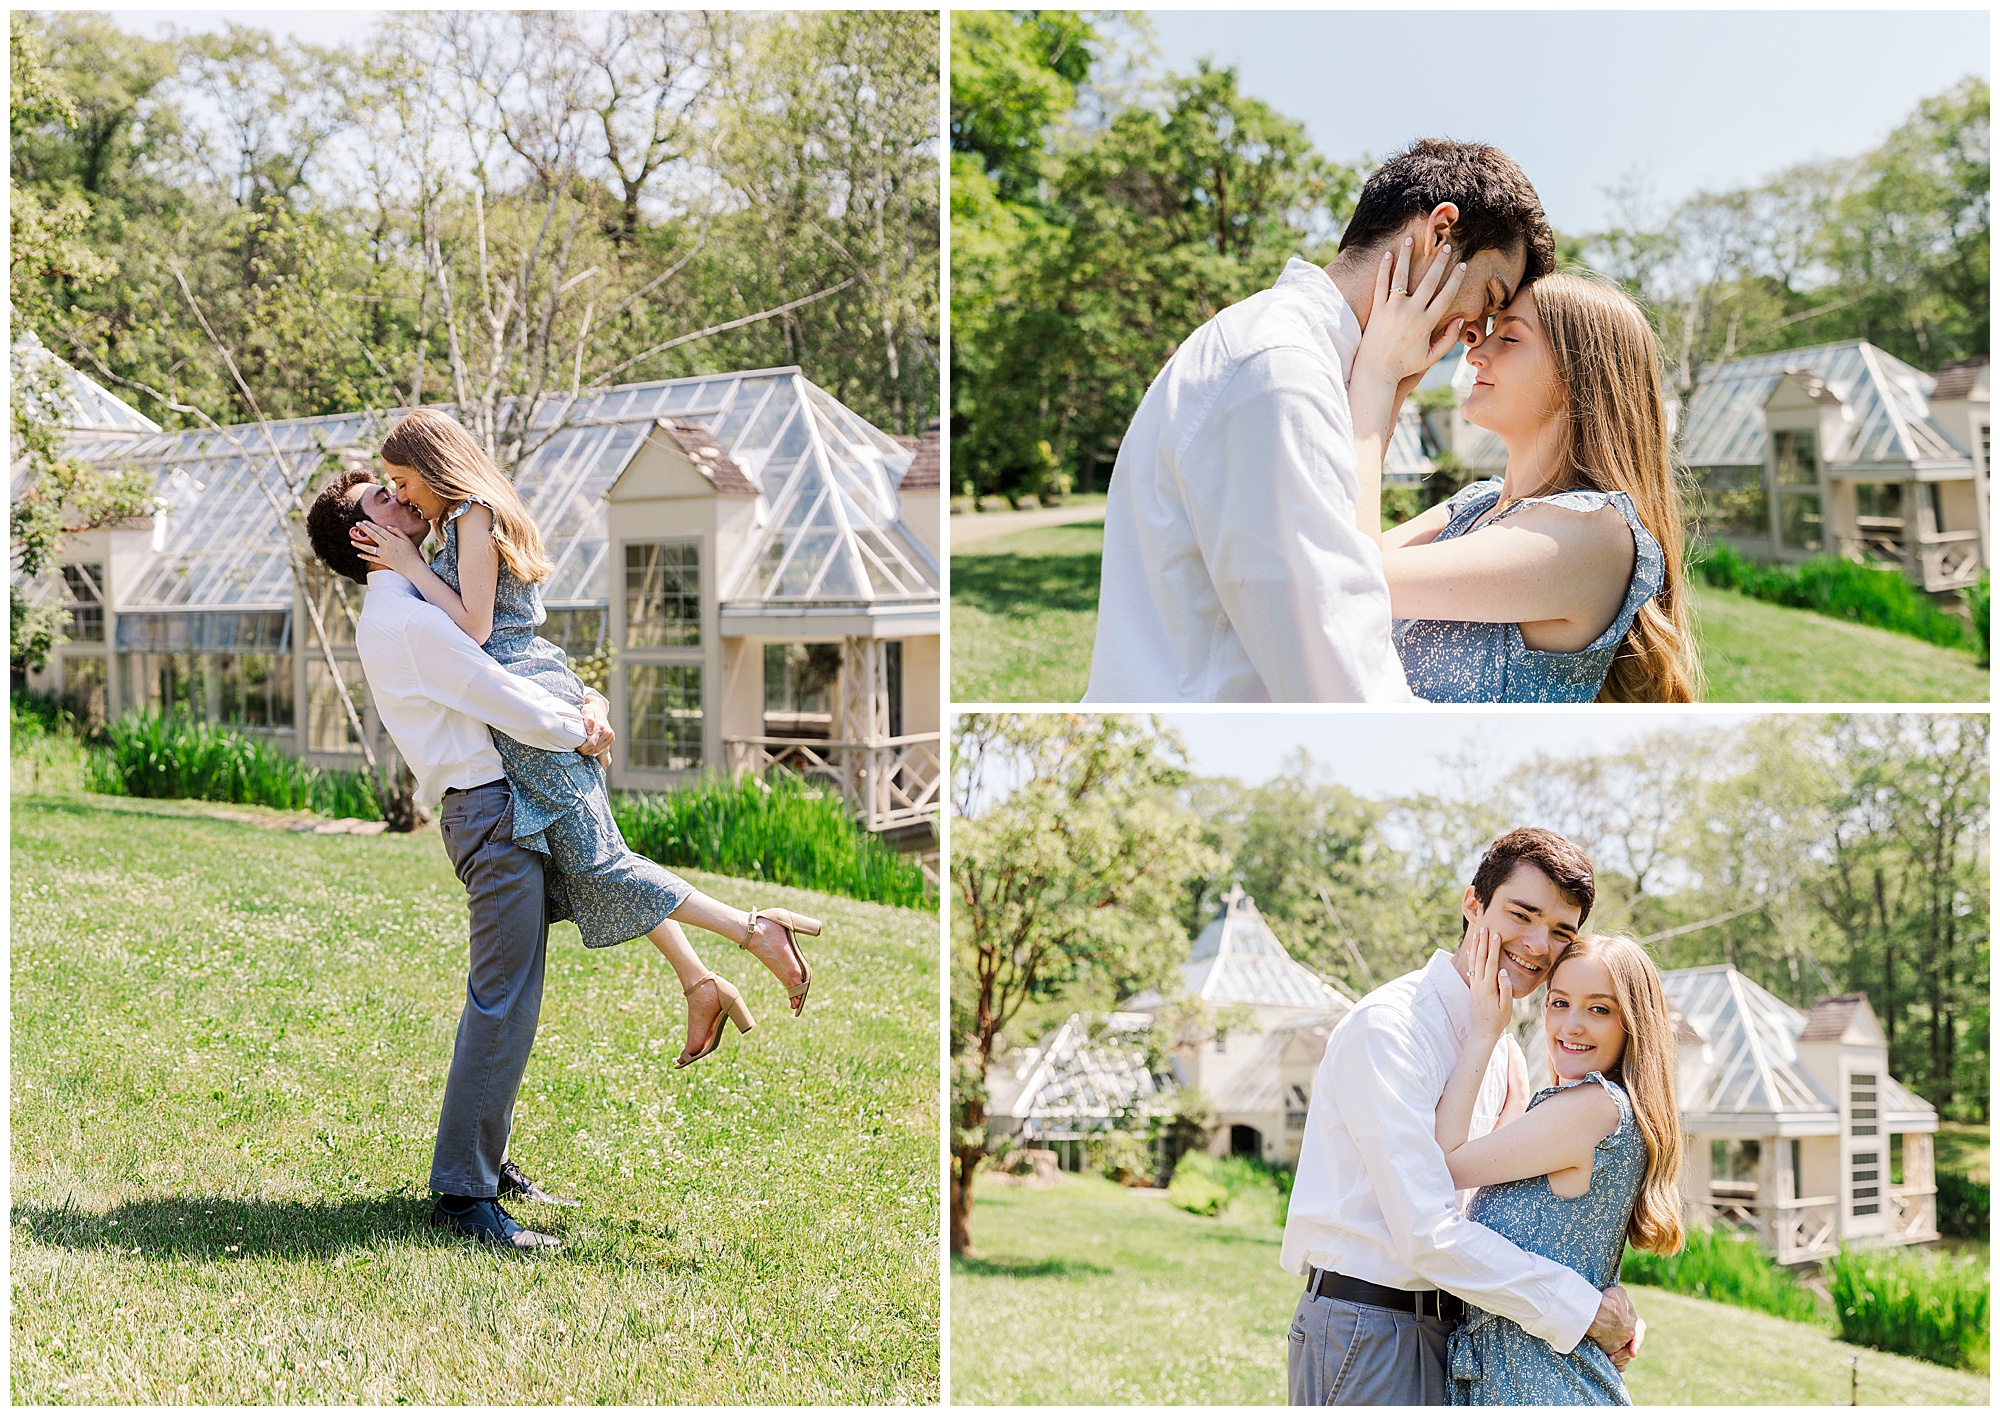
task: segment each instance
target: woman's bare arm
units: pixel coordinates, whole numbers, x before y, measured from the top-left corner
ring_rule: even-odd
[[[430,568],[415,545],[404,535],[366,521],[351,530],[357,552],[368,564],[402,573],[429,603],[441,610],[480,646],[491,636],[498,575],[498,550],[492,536],[492,514],[485,506],[475,504],[461,515],[458,542],[458,565],[462,592],[456,592]]]
[[[1393,613],[1397,618],[1573,626],[1581,648],[1614,621],[1629,585],[1637,554],[1631,531],[1616,508],[1607,506],[1590,513],[1537,504],[1503,521],[1447,541],[1384,547],[1383,559]]]
[[[1382,533],[1381,544],[1385,552],[1409,546],[1429,544],[1449,521],[1450,513],[1447,503],[1441,503],[1409,520]]]
[[[1446,1160],[1455,1186],[1463,1189],[1560,1172],[1590,1164],[1596,1144],[1616,1128],[1619,1118],[1618,1106],[1600,1085],[1591,1084],[1574,1087],[1550,1098],[1515,1122],[1480,1138],[1446,1150]]]

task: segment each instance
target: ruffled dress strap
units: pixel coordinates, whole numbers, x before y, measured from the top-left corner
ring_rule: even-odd
[[[1551,505],[1585,513],[1594,512],[1608,505],[1615,507],[1626,522],[1635,542],[1635,562],[1625,599],[1612,623],[1591,643],[1571,653],[1589,653],[1615,647],[1626,637],[1640,609],[1664,587],[1665,561],[1661,545],[1643,523],[1629,495],[1622,491],[1606,492],[1584,488],[1520,500],[1502,511],[1486,524],[1496,524],[1528,505]]]
[[[1613,1150],[1636,1123],[1630,1099],[1624,1088],[1606,1077],[1601,1071],[1591,1071],[1582,1078],[1543,1089],[1529,1101],[1528,1110],[1559,1094],[1594,1082],[1610,1096],[1618,1108],[1619,1118],[1617,1125],[1597,1145],[1597,1150]]]

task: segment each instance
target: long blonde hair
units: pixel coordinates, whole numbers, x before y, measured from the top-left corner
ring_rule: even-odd
[[[1618,650],[1598,696],[1598,701],[1687,702],[1701,696],[1702,676],[1694,640],[1684,565],[1685,517],[1681,477],[1671,457],[1658,343],[1641,307],[1614,284],[1587,273],[1563,272],[1542,277],[1529,288],[1566,397],[1565,444],[1557,465],[1568,468],[1567,480],[1538,494],[1583,487],[1627,494],[1665,557],[1661,591],[1642,606]]]
[[[398,421],[383,442],[379,453],[385,462],[412,473],[448,507],[474,497],[488,506],[494,515],[493,539],[502,562],[526,583],[541,583],[554,571],[539,530],[516,491],[470,434],[452,418],[429,409],[416,409]]]
[[[1607,1075],[1625,1089],[1647,1148],[1647,1165],[1626,1232],[1630,1245],[1665,1256],[1678,1252],[1685,1240],[1679,1180],[1684,1158],[1684,1140],[1675,1092],[1676,1056],[1675,1034],[1658,971],[1642,945],[1624,935],[1590,934],[1578,938],[1564,953],[1550,976],[1550,985],[1563,965],[1578,959],[1595,958],[1606,967],[1626,1033],[1623,1055]]]

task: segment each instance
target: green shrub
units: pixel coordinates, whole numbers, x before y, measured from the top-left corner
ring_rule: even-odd
[[[1937,1223],[1940,1234],[1958,1238],[1985,1238],[1989,1235],[1990,1215],[1990,1183],[1975,1181],[1955,1172],[1939,1169],[1936,1174],[1937,1194]]]
[[[1128,1131],[1114,1130],[1093,1138],[1088,1145],[1089,1163],[1107,1178],[1121,1185],[1134,1186],[1150,1185],[1154,1172],[1151,1150],[1143,1140]]]
[[[1778,1315],[1797,1322],[1823,1322],[1823,1310],[1811,1291],[1802,1287],[1754,1241],[1725,1230],[1698,1228],[1690,1231],[1681,1253],[1664,1257],[1627,1247],[1621,1267],[1621,1281],[1653,1286]]]
[[[93,752],[86,766],[86,784],[93,791],[138,797],[194,799],[312,811],[332,816],[380,819],[379,805],[365,772],[318,769],[262,740],[227,727],[170,716],[148,714],[126,716],[106,727],[103,747]]]
[[[1690,547],[1688,566],[1703,582],[1761,600],[1901,633],[1949,648],[1965,648],[1975,635],[1963,620],[1945,610],[1895,570],[1873,567],[1833,556],[1786,564],[1756,564],[1726,544]]]
[[[1982,1265],[1975,1260],[1901,1250],[1850,1251],[1844,1247],[1826,1266],[1841,1338],[1848,1342],[1912,1356],[1941,1365],[1979,1371],[1988,1370],[1990,1286]]]
[[[771,784],[747,775],[739,780],[710,776],[685,789],[666,793],[621,795],[613,799],[613,815],[633,850],[669,866],[683,866],[902,906],[923,906],[932,892],[917,861],[900,854],[855,822],[837,793],[817,791],[793,776]]]
[[[1990,667],[1990,576],[1982,575],[1977,585],[1961,592],[1972,627],[1972,636],[1976,645],[1979,667]]]
[[[1233,1206],[1241,1216],[1283,1222],[1285,1202],[1290,1192],[1291,1172],[1250,1157],[1213,1157],[1199,1150],[1183,1154],[1175,1169],[1169,1192],[1170,1201],[1195,1214],[1216,1215]]]
[[[1188,1156],[1177,1167],[1168,1188],[1168,1201],[1187,1212],[1202,1216],[1217,1216],[1226,1207],[1232,1198],[1227,1188],[1203,1173],[1201,1169],[1187,1165]]]

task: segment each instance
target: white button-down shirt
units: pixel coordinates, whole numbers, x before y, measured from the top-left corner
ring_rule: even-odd
[[[575,750],[586,738],[581,710],[499,665],[442,611],[428,603],[404,576],[389,570],[373,570],[356,627],[356,646],[378,716],[417,779],[419,799],[426,809],[434,808],[446,789],[472,787],[500,779],[505,772],[488,728],[495,728],[524,745],[553,750]]]
[[[1370,992],[1334,1030],[1316,1077],[1286,1224],[1280,1263],[1301,1276],[1314,1266],[1401,1290],[1439,1288],[1515,1323],[1565,1353],[1583,1339],[1599,1308],[1599,1290],[1572,1269],[1524,1250],[1464,1216],[1435,1132],[1436,1107],[1467,1038],[1471,993],[1447,953],[1440,951],[1422,968]],[[1497,1047],[1482,1084],[1471,1136],[1490,1133],[1504,1098],[1507,1048]]]
[[[1356,525],[1357,469],[1345,379],[1362,334],[1353,313],[1326,271],[1295,256],[1275,286],[1221,312],[1188,337],[1149,387],[1118,452],[1107,505],[1098,620],[1087,703],[1412,701],[1391,637],[1389,598],[1378,545]]]

